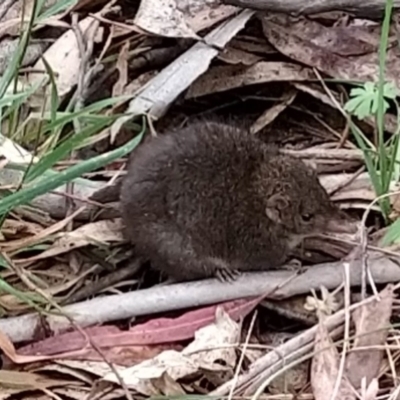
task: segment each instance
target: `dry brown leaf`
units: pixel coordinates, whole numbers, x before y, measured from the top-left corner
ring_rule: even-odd
[[[138,392],[147,396],[163,394],[159,391],[160,385],[160,379],[165,379],[167,374],[175,381],[188,375],[195,373],[198,369],[196,363],[191,361],[189,357],[186,357],[180,353],[172,350],[168,350],[163,352],[154,358],[124,369],[119,370],[120,375],[128,387],[135,389]],[[106,381],[118,384],[118,380],[113,373],[108,373],[102,378]]]
[[[0,370],[0,387],[4,387],[13,388],[17,387],[22,390],[31,389],[42,389],[55,386],[60,386],[64,385],[69,382],[65,380],[52,379],[46,378],[38,374],[27,372]]]
[[[237,66],[219,66],[213,68],[199,78],[189,89],[185,96],[186,99],[198,97],[214,93],[221,92],[245,86],[256,84],[278,81],[302,81],[315,79],[315,76],[311,69],[293,63],[281,62],[270,62],[262,61],[249,67]]]
[[[172,350],[168,350],[160,354],[156,357],[121,371],[121,376],[129,387],[133,388],[143,395],[152,395],[163,394],[165,390],[172,390],[172,393],[179,394],[181,390],[176,381],[179,379],[197,372],[200,368],[212,372],[228,370],[232,369],[236,360],[235,348],[228,345],[237,343],[240,334],[239,325],[231,320],[227,314],[223,311],[222,307],[218,307],[216,313],[216,322],[202,328],[196,333],[196,337],[194,341],[180,353]],[[113,373],[109,373],[102,379],[118,384],[118,381]],[[228,366],[223,366],[220,360],[223,360]]]
[[[315,339],[314,352],[315,352],[311,366],[311,384],[315,400],[331,400],[339,373],[339,354],[331,339],[324,323],[324,316],[321,314]],[[346,400],[354,400],[356,398],[345,380],[345,377],[342,377],[337,394],[337,399]]]
[[[66,218],[47,228],[43,229],[38,233],[33,236],[21,239],[11,241],[7,241],[3,243],[0,242],[0,250],[10,252],[14,251],[31,246],[40,242],[47,238],[49,236],[61,230],[62,229],[79,214],[83,211],[85,207],[83,206]]]
[[[372,379],[377,378],[385,351],[375,347],[384,346],[390,326],[390,318],[392,314],[393,296],[393,285],[388,285],[380,294],[380,300],[376,299],[355,310],[352,315],[355,325],[355,333],[356,337],[351,351],[346,358],[346,374],[349,380],[355,388],[359,389],[361,386],[361,381],[365,376],[367,387],[371,383]],[[356,348],[365,348],[359,350]],[[367,348],[371,346],[375,348]]]
[[[187,90],[192,83],[209,68],[210,62],[217,56],[218,52],[214,47],[206,46],[202,43],[197,43],[165,68],[143,88],[130,102],[125,115],[117,119],[111,127],[110,138],[113,142],[125,124],[135,115],[150,113],[156,119],[162,116],[167,110],[173,101],[175,101],[180,94]],[[254,11],[249,10],[245,10],[240,12],[228,21],[206,35],[205,40],[217,45],[223,47],[241,30],[250,18],[254,15]]]
[[[235,48],[231,46],[229,46],[221,52],[218,56],[218,58],[227,64],[235,65],[240,64],[248,66],[256,64],[258,62],[262,61],[263,57],[259,56],[243,50]]]
[[[317,69],[337,79],[360,81],[377,81],[379,69],[378,55],[375,50],[379,41],[378,30],[374,33],[368,32],[365,27],[360,27],[355,31],[355,26],[337,28],[327,27],[312,20],[300,18],[299,23],[291,17],[280,14],[269,14],[261,18],[264,34],[273,46],[285,55],[301,63]],[[391,80],[400,88],[400,78],[398,72],[400,68],[400,59],[397,55],[396,45],[388,48],[386,63],[386,79]]]
[[[80,227],[73,231],[63,233],[61,238],[55,241],[51,247],[38,255],[25,259],[24,262],[30,262],[62,254],[77,248],[83,247],[90,244],[97,244],[99,243],[106,244],[110,242],[118,242],[123,240],[122,231],[122,222],[120,218],[99,221],[87,224]]]
[[[195,334],[195,340],[186,347],[182,352],[182,354],[189,356],[191,360],[196,362],[201,368],[210,371],[220,371],[221,367],[220,360],[223,360],[227,366],[227,369],[234,368],[236,360],[236,353],[234,347],[223,347],[226,345],[238,343],[240,338],[240,329],[239,325],[231,319],[221,306],[217,306],[215,322],[200,329]],[[203,351],[208,348],[211,350]]]
[[[1,233],[9,238],[13,236],[19,236],[26,234],[33,235],[37,235],[43,230],[43,226],[39,224],[30,221],[8,218],[4,222],[2,226]]]
[[[128,64],[129,52],[130,42],[126,41],[122,47],[121,47],[116,65],[119,75],[117,82],[113,85],[112,93],[113,97],[118,97],[124,94],[124,89],[128,82]]]
[[[362,55],[374,52],[378,49],[379,41],[376,40],[378,31],[376,31],[375,36],[371,33],[371,27],[355,26],[344,26],[340,25],[327,27],[311,19],[303,17],[296,18],[283,14],[270,14],[263,20],[285,27],[290,27],[290,34],[301,38],[327,51],[344,57]]]

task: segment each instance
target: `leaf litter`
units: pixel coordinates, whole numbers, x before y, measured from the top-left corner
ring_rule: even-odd
[[[2,191],[20,187],[21,173],[9,166],[22,164],[34,154],[34,165],[52,145],[48,136],[38,140],[29,134],[44,122],[51,125],[57,117],[56,136],[60,138],[70,123],[77,124],[77,118],[62,119],[66,114],[51,115],[53,83],[57,88],[57,104],[72,98],[72,108],[87,122],[100,117],[114,117],[114,124],[76,146],[71,164],[95,156],[132,139],[132,132],[126,127],[137,114],[150,113],[149,129],[153,135],[207,113],[230,118],[251,128],[253,133],[312,164],[318,171],[323,185],[341,207],[359,216],[376,197],[367,172],[363,172],[363,157],[333,99],[343,105],[346,91],[338,82],[330,84],[328,94],[317,73],[336,80],[363,84],[347,92],[351,99],[343,108],[362,119],[371,138],[375,121],[368,116],[377,109],[376,92],[380,22],[348,16],[347,22],[338,19],[334,12],[312,17],[259,12],[213,1],[175,0],[143,0],[135,5],[120,1],[74,1],[46,1],[21,65],[26,69],[6,91],[8,97],[17,88],[21,105],[16,124],[26,128],[13,131],[10,124],[2,123],[0,184]],[[158,281],[144,268],[135,269],[121,281],[107,280],[114,272],[130,266],[121,235],[121,219],[104,217],[108,205],[86,202],[110,178],[118,175],[125,158],[74,181],[72,194],[62,187],[63,196],[48,192],[9,213],[3,223],[0,244],[2,266],[0,304],[4,332],[0,332],[0,346],[4,365],[0,373],[1,399],[28,398],[33,391],[37,398],[81,398],[90,392],[103,398],[122,398],[127,394],[103,357],[111,361],[133,395],[183,395],[188,394],[253,395],[275,376],[263,390],[272,395],[284,395],[294,398],[312,394],[317,400],[330,398],[335,390],[338,398],[373,398],[398,391],[395,374],[399,352],[396,328],[389,323],[397,318],[393,286],[382,287],[378,297],[354,301],[350,311],[325,288],[320,289],[322,300],[310,303],[309,290],[322,287],[317,272],[307,290],[299,296],[298,307],[308,311],[325,303],[334,304],[329,316],[317,311],[319,321],[314,327],[294,309],[261,305],[264,296],[275,300],[272,291],[248,298],[239,288],[236,300],[226,299],[223,288],[216,304],[201,305],[193,298],[189,308],[174,304],[174,291],[190,291],[190,285],[173,285],[164,300],[171,307],[160,315],[126,315],[125,320],[84,328],[85,337],[73,324],[59,329],[45,323],[48,310],[40,293],[50,295],[62,306],[84,287],[87,299],[121,295],[130,290],[151,291]],[[0,71],[3,75],[18,43],[23,14],[26,26],[35,3],[17,0],[4,12],[0,9]],[[339,259],[357,244],[358,238],[341,236],[306,242],[304,252],[298,256],[311,265]],[[382,249],[382,225],[377,221],[378,207],[372,209],[375,219],[368,228],[376,230],[369,243],[381,252],[379,263],[369,265],[373,276],[388,284],[384,274],[397,255],[397,244]],[[387,112],[399,92],[397,36],[390,33],[386,67],[385,104]],[[345,312],[351,314],[350,342],[342,365],[340,351]],[[387,132],[396,132],[395,115],[388,114],[385,120]],[[42,308],[41,324],[35,322],[33,304]],[[259,313],[254,328],[248,322],[256,307]],[[332,274],[342,273],[341,263],[332,264]],[[279,340],[282,328],[291,331],[286,340]],[[65,164],[55,162],[53,172],[65,170]],[[105,109],[95,103],[113,97]],[[87,341],[88,336],[101,349],[102,355]],[[281,279],[282,287],[293,278],[287,275]],[[74,11],[78,13],[78,26],[72,25]],[[390,199],[396,216],[397,196]],[[398,182],[391,182],[390,191],[398,191]],[[37,290],[25,288],[28,279]],[[24,294],[35,301],[27,304]],[[33,87],[35,94],[23,93]],[[355,291],[362,278],[353,284]]]

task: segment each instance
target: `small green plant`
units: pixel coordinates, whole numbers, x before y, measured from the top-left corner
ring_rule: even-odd
[[[367,117],[377,115],[379,99],[379,95],[378,86],[372,82],[367,82],[361,87],[353,88],[350,93],[351,98],[345,105],[344,109],[361,120]],[[388,111],[389,105],[386,99],[395,101],[397,97],[400,93],[396,87],[392,82],[384,82],[383,94],[384,112]]]
[[[393,0],[387,0],[382,28],[379,52],[379,78],[377,83],[367,82],[361,87],[351,89],[350,98],[344,107],[347,112],[361,120],[367,117],[375,118],[377,133],[375,143],[371,142],[349,117],[350,126],[357,143],[363,152],[367,169],[377,196],[384,196],[379,201],[382,214],[386,222],[391,222],[389,217],[391,208],[389,197],[385,196],[389,191],[392,182],[400,182],[400,150],[399,146],[400,130],[400,112],[397,97],[400,93],[394,83],[385,80],[385,66],[390,24],[393,5]],[[397,119],[397,129],[388,140],[385,140],[384,131],[384,118],[386,113],[391,105],[395,107]],[[400,240],[400,223],[396,220],[389,228],[387,233],[382,242],[386,244]]]

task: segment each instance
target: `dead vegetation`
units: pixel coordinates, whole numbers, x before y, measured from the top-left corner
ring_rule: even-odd
[[[370,172],[365,166],[365,153],[355,137],[345,111],[352,83],[376,81],[379,75],[379,51],[384,3],[378,0],[367,5],[351,2],[306,4],[265,1],[254,2],[262,12],[235,7],[248,1],[210,1],[144,0],[140,2],[91,0],[46,1],[34,24],[15,81],[5,79],[20,45],[18,38],[38,4],[30,0],[5,0],[0,6],[0,106],[1,114],[0,208],[3,218],[1,233],[0,347],[3,353],[3,368],[0,372],[0,399],[26,399],[139,398],[153,396],[200,395],[281,399],[395,399],[399,397],[398,362],[400,354],[396,292],[400,276],[397,244],[385,245],[381,240],[387,230]],[[309,239],[295,256],[310,267],[299,273],[291,269],[244,275],[230,285],[211,280],[170,285],[163,284],[157,273],[133,260],[121,237],[116,184],[122,175],[127,155],[147,135],[154,135],[200,118],[228,119],[315,166],[332,199],[360,221],[359,235]],[[388,38],[385,79],[399,88],[400,63],[396,13]],[[380,137],[373,114],[355,122],[377,148]],[[390,217],[393,222],[399,215],[398,178],[388,181]],[[384,117],[386,135],[397,135],[398,116],[393,108]],[[28,164],[34,165],[28,173],[14,167]],[[298,16],[277,12],[296,12]]]

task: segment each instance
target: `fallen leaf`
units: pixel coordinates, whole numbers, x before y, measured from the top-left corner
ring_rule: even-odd
[[[336,347],[333,343],[331,339],[324,323],[325,318],[321,312],[320,314],[318,328],[315,339],[314,351],[314,355],[311,366],[311,385],[315,400],[331,400],[335,387],[339,372],[339,355]],[[346,400],[352,400],[356,398],[347,383],[345,377],[341,377],[341,380],[337,394],[337,399]]]
[[[118,55],[118,59],[116,65],[119,75],[117,82],[113,85],[112,93],[113,97],[117,97],[124,94],[124,89],[128,82],[128,68],[129,50],[130,42],[126,41],[124,45],[122,46]]]
[[[231,320],[220,306],[216,312],[216,321],[212,324],[204,327],[196,333],[196,339],[180,353],[172,350],[163,352],[153,359],[145,361],[132,367],[122,370],[120,374],[127,386],[147,396],[153,395],[166,394],[172,395],[184,393],[176,381],[197,372],[200,368],[212,371],[224,371],[235,363],[236,358],[235,349],[231,345],[238,342],[239,330],[238,325]],[[116,377],[113,373],[108,373],[103,378],[103,380],[118,384],[119,383]],[[226,362],[228,366],[215,362],[218,360],[222,360]]]
[[[199,39],[198,35],[194,32],[187,22],[185,15],[179,7],[175,0],[143,0],[141,2],[134,21],[137,26],[146,31],[151,33],[168,37],[174,37]]]
[[[215,322],[200,329],[195,334],[195,340],[182,351],[182,354],[190,356],[191,360],[196,362],[201,368],[210,371],[221,371],[221,365],[220,361],[223,360],[227,369],[234,368],[236,361],[236,352],[234,347],[229,347],[229,344],[234,344],[239,342],[240,336],[240,329],[238,324],[231,319],[220,305],[216,310]]]
[[[79,214],[83,211],[85,207],[81,207],[69,216],[62,220],[47,228],[43,229],[39,232],[33,236],[21,239],[11,241],[9,240],[4,243],[0,242],[0,249],[4,251],[10,252],[25,248],[31,246],[40,242],[44,240],[48,237],[63,229],[71,221]]]
[[[56,240],[48,249],[37,255],[23,260],[27,262],[30,262],[62,254],[78,248],[86,246],[90,244],[107,244],[111,242],[118,242],[123,241],[123,238],[121,226],[122,222],[120,218],[114,218],[116,219],[103,220],[83,225],[73,231],[67,232],[63,232],[60,239]]]
[[[225,91],[245,86],[263,83],[282,81],[305,81],[315,79],[315,75],[311,69],[300,65],[286,62],[273,62],[261,61],[249,67],[238,66],[234,65],[222,66],[215,67],[211,69],[194,82],[188,90],[185,96],[186,100],[206,95]]]
[[[136,14],[134,22],[137,26],[146,31],[158,35],[168,37],[191,38],[198,40],[201,39],[196,32],[210,27],[232,15],[237,12],[237,8],[232,6],[222,5],[216,1],[211,1],[185,0],[184,2],[177,0],[142,0]]]
[[[182,341],[192,338],[197,330],[214,322],[217,308],[221,307],[234,321],[243,318],[255,308],[259,302],[260,298],[229,301],[218,306],[215,305],[188,312],[176,318],[159,318],[134,326],[128,330],[122,330],[115,326],[97,326],[84,329],[85,333],[99,346],[104,349],[109,348],[127,348],[124,350],[135,352],[135,346],[158,345]],[[35,342],[20,348],[17,352],[22,356],[33,356],[67,358],[83,358],[92,350],[87,348],[87,342],[80,332],[74,331],[60,334]]]
[[[366,385],[369,386],[372,380],[378,376],[385,350],[377,348],[385,345],[390,325],[390,318],[392,314],[393,296],[393,285],[388,285],[380,294],[380,298],[374,300],[355,310],[352,315],[355,325],[355,336],[354,343],[346,359],[346,374],[349,380],[356,389],[359,389],[363,378],[366,378]]]
[[[284,55],[300,63],[314,68],[334,78],[349,81],[377,81],[379,73],[379,65],[376,48],[379,41],[380,31],[375,28],[375,32],[366,31],[366,27],[359,27],[356,34],[353,27],[342,27],[331,32],[332,27],[325,27],[317,22],[302,18],[296,28],[296,21],[291,17],[280,14],[269,14],[261,18],[264,34],[270,43]],[[400,66],[400,59],[397,55],[397,46],[392,46],[387,49],[386,62],[387,66],[385,76],[388,81],[393,81],[399,89],[400,79],[398,73]]]
[[[69,382],[69,381],[58,379],[52,379],[46,378],[38,374],[27,372],[16,371],[0,370],[0,387],[3,388],[3,387],[14,388],[16,387],[22,390],[31,389],[42,389],[55,386],[62,386]]]
[[[234,47],[229,46],[217,56],[218,58],[227,64],[235,65],[239,64],[247,66],[253,65],[258,62],[262,61],[263,57],[248,52],[243,50],[234,48]]]
[[[54,73],[54,77],[57,88],[58,94],[61,99],[70,92],[73,87],[77,84],[81,66],[81,57],[76,36],[73,30],[69,29],[56,40],[47,50],[42,56],[50,66]],[[97,20],[93,17],[87,17],[79,22],[79,26],[84,36],[88,37],[94,34],[94,29],[97,24]],[[33,107],[39,107],[42,111],[43,105],[43,96],[35,95],[30,98],[29,104]],[[34,85],[37,81],[43,78],[43,73],[32,72],[27,77],[29,84]],[[45,71],[46,69],[42,59],[40,59],[32,68],[36,71]],[[48,102],[47,108],[50,106],[50,102]]]

